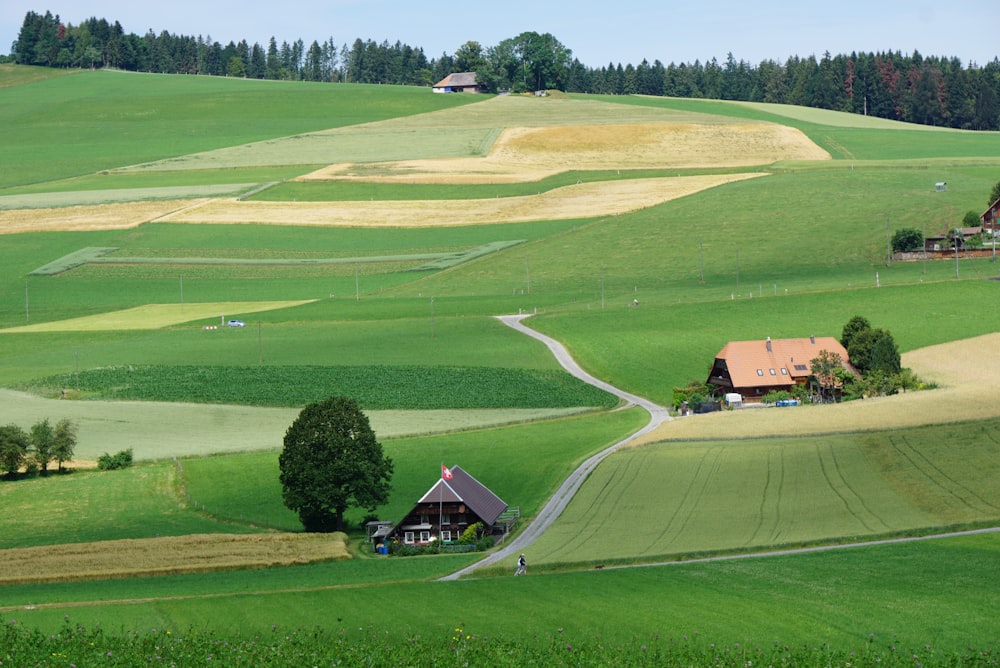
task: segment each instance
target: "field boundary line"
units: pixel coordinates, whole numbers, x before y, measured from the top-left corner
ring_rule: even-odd
[[[1000,532],[1000,526],[917,536],[911,536],[836,544],[745,553],[642,563],[611,565],[602,566],[600,570],[611,570],[633,568],[675,566],[691,564],[769,557],[816,553],[843,549],[862,548],[872,546],[888,545],[987,534]]]

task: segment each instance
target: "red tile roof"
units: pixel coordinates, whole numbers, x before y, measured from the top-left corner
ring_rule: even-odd
[[[730,342],[717,354],[716,359],[724,359],[734,388],[769,386],[794,385],[796,380],[810,375],[810,362],[823,350],[839,354],[844,363],[850,362],[847,352],[837,339],[830,337],[811,337],[805,338]]]

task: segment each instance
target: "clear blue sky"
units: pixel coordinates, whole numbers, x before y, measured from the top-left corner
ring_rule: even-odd
[[[201,0],[55,0],[50,4],[36,4],[21,0],[5,0],[0,8],[0,53],[8,54],[27,11],[51,12],[67,23],[78,24],[92,16],[120,22],[125,31],[142,35],[149,31],[210,37],[222,44],[243,39],[266,46],[272,35],[280,43],[332,39],[338,45],[359,39],[421,46],[430,59],[453,52],[466,41],[477,41],[486,48],[525,31],[553,34],[587,66],[660,60],[665,64],[726,59],[727,53],[755,65],[766,58],[784,62],[790,56],[889,51],[958,57],[963,63],[985,64],[1000,56],[1000,0],[841,0],[823,3],[783,0],[712,0],[708,2],[637,0],[580,0],[554,3],[543,0],[508,0],[504,2],[443,2],[439,0],[247,0],[240,2]]]

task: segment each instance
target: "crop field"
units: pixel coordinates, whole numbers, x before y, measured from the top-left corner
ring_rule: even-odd
[[[625,451],[611,458],[595,472],[555,526],[532,546],[535,563],[582,561],[599,562],[702,552],[752,550],[767,546],[810,544],[833,535],[848,537],[894,535],[933,527],[994,521],[1000,511],[1000,489],[991,483],[1000,470],[1000,439],[993,436],[999,423],[996,418],[965,428],[942,426],[891,432],[857,432],[853,434],[726,441],[669,442]],[[630,523],[617,521],[623,508],[628,508]]]
[[[84,72],[61,76],[0,65],[0,118],[8,129],[0,184],[0,425],[72,418],[79,426],[77,472],[1,482],[0,555],[12,566],[0,591],[5,642],[23,649],[22,626],[57,634],[66,623],[122,630],[105,652],[169,631],[212,654],[206,634],[284,634],[272,646],[312,657],[377,656],[399,665],[407,642],[478,664],[519,644],[543,665],[586,665],[567,646],[599,658],[613,648],[625,663],[787,663],[904,665],[898,648],[924,665],[996,661],[996,532],[853,548],[844,544],[999,526],[997,368],[999,266],[990,255],[900,262],[887,257],[888,237],[903,226],[937,235],[982,209],[1000,174],[1000,135],[917,127],[826,111],[702,100],[554,95],[547,98],[434,95],[423,89]],[[475,561],[469,554],[403,559],[371,555],[358,528],[368,511],[350,510],[348,535],[310,541],[282,501],[276,459],[285,430],[304,403],[339,391],[358,397],[395,466],[392,495],[375,515],[398,520],[437,479],[440,464],[461,465],[521,512],[520,532],[579,463],[644,426],[647,416],[568,376],[543,346],[495,320],[515,312],[564,346],[597,379],[668,406],[673,387],[704,378],[715,354],[729,340],[836,335],[855,314],[891,331],[909,368],[936,389],[832,406],[733,411],[672,421],[600,463],[556,522],[528,549],[530,578],[509,578],[509,563],[483,569],[461,582],[431,582]],[[98,455],[131,447],[138,466],[118,472],[87,471]],[[759,556],[777,549],[832,546],[831,552]],[[318,629],[309,641],[291,629]],[[45,657],[62,651],[37,641]],[[64,551],[71,563],[45,560]]]

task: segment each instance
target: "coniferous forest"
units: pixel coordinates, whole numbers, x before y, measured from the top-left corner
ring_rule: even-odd
[[[133,71],[274,79],[429,86],[454,71],[474,71],[490,91],[552,89],[570,92],[622,95],[633,94],[780,103],[836,110],[928,125],[977,130],[1000,130],[1000,58],[985,64],[963,63],[957,58],[887,52],[791,56],[783,62],[765,60],[755,65],[728,54],[726,60],[663,65],[660,60],[625,65],[612,63],[595,68],[582,63],[552,35],[527,32],[487,48],[472,40],[459,46],[455,53],[429,58],[419,46],[359,39],[338,46],[332,38],[306,46],[303,40],[279,43],[272,37],[266,46],[241,40],[223,45],[209,37],[147,32],[144,36],[126,32],[119,23],[91,17],[77,25],[62,22],[57,14],[28,12],[7,60],[22,64],[66,68],[114,68]]]

